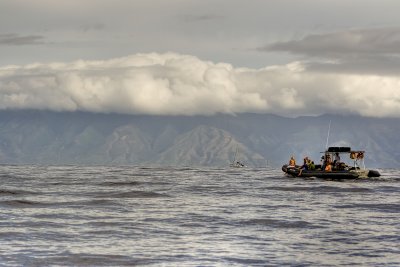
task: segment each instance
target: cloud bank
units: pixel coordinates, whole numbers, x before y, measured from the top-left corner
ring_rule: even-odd
[[[78,61],[67,63],[38,63],[20,66],[15,65],[0,67],[0,109],[34,109],[60,111],[83,111],[107,113],[167,115],[212,115],[218,113],[241,113],[245,112],[272,113],[286,116],[315,115],[326,113],[353,114],[380,117],[400,117],[400,78],[395,76],[344,74],[314,71],[301,62],[294,62],[286,65],[265,67],[261,69],[235,68],[230,64],[205,61],[193,56],[173,53],[150,53],[134,55],[102,61]]]

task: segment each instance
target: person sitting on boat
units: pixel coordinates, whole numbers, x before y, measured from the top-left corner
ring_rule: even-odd
[[[296,162],[294,156],[291,156],[290,160],[289,161],[289,167],[295,167],[296,166]]]
[[[332,162],[331,164],[330,162],[326,164],[325,171],[329,172],[332,171]]]
[[[316,167],[315,166],[314,161],[309,160],[311,161],[310,162],[308,166],[308,169],[311,170],[315,170]]]
[[[309,160],[308,157],[305,157],[303,160],[303,164],[300,168],[300,170],[298,176],[301,176],[303,170],[307,170],[309,169],[308,164],[309,164]]]
[[[308,169],[310,161],[308,157],[306,157],[303,159],[303,163],[302,168],[304,169]]]

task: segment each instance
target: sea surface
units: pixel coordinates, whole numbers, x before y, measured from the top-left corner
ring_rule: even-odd
[[[400,170],[391,169],[380,170],[382,177],[369,180],[333,181],[285,177],[280,169],[268,168],[217,169],[213,168],[170,168],[117,166],[0,166],[0,266],[400,266]]]

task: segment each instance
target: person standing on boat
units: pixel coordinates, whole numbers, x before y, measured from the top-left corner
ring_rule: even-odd
[[[333,165],[336,166],[339,164],[341,159],[340,160],[340,156],[338,152],[335,154],[335,156],[334,160]]]
[[[321,170],[324,170],[326,165],[326,163],[325,156],[321,156],[320,162],[321,166]]]
[[[332,171],[332,166],[333,164],[332,159],[330,154],[326,154],[325,157],[325,163],[324,170],[327,171]]]
[[[332,165],[332,159],[330,154],[327,154],[325,158],[326,162],[326,165]]]

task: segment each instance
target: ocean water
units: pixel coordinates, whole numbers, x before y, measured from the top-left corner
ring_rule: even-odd
[[[0,166],[0,266],[351,266],[400,266],[400,170],[380,170],[382,177],[370,180],[332,181],[286,177],[280,169],[264,168],[260,169],[162,168],[121,166],[117,167],[95,166]]]

